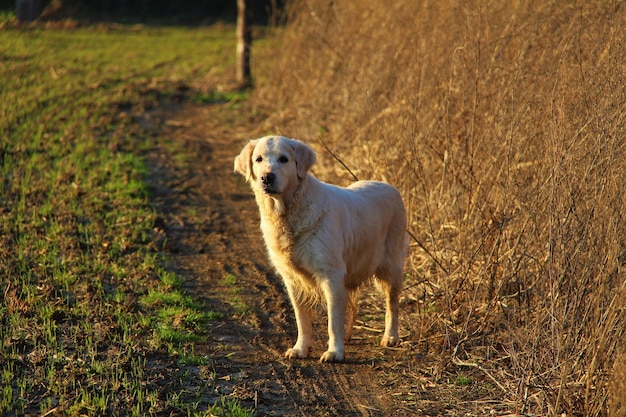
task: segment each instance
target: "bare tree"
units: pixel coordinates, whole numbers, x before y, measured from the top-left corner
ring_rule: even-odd
[[[16,0],[16,14],[17,18],[20,23],[29,22],[34,21],[36,17],[36,4],[35,0]]]
[[[250,59],[252,39],[252,34],[253,14],[251,6],[252,0],[237,0],[238,11],[237,26],[237,80],[242,88],[248,87],[252,85],[250,63]]]

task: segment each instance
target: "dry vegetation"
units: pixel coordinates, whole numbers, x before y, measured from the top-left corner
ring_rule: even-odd
[[[323,148],[331,149],[359,178],[384,179],[401,188],[409,212],[413,246],[407,265],[404,329],[411,344],[439,346],[444,366],[469,366],[480,370],[495,386],[501,398],[521,414],[616,415],[626,413],[624,375],[626,244],[626,143],[626,5],[612,1],[393,1],[372,0],[333,2],[310,0],[293,3],[289,26],[274,49],[273,64],[256,91],[256,104],[274,111],[266,130],[308,140],[320,153],[316,174],[326,180],[348,183],[352,175]]]

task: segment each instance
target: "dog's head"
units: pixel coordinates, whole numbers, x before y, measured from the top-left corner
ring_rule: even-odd
[[[235,159],[234,170],[245,176],[246,181],[250,182],[254,189],[269,195],[281,195],[295,187],[299,181],[305,178],[308,171],[314,163],[316,158],[313,150],[308,146],[300,141],[279,136],[269,136],[250,141]]]

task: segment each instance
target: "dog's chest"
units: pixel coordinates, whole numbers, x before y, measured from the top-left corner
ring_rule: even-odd
[[[262,226],[264,238],[273,264],[281,275],[298,275],[298,278],[310,281],[314,280],[312,272],[317,269],[312,265],[315,253],[315,229],[299,230],[295,230],[287,224],[274,222]]]

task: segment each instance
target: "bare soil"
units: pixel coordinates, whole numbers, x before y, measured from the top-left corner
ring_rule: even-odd
[[[398,348],[383,348],[379,346],[383,322],[383,303],[375,289],[362,291],[358,325],[350,342],[346,347],[346,363],[322,364],[317,361],[326,346],[326,314],[321,308],[314,324],[315,342],[311,359],[292,361],[284,359],[283,352],[295,342],[296,330],[293,314],[280,277],[275,274],[268,262],[259,227],[258,211],[251,191],[242,177],[233,174],[233,160],[247,140],[261,135],[262,118],[254,115],[246,103],[204,105],[183,103],[152,111],[142,116],[142,126],[155,136],[157,143],[152,155],[151,186],[159,218],[155,228],[155,245],[166,254],[168,267],[186,278],[186,291],[205,304],[208,310],[222,312],[223,318],[212,323],[207,342],[196,345],[195,354],[211,357],[211,365],[195,369],[188,376],[189,385],[203,386],[202,401],[211,402],[223,396],[234,396],[246,407],[255,409],[255,415],[292,416],[378,416],[507,414],[505,406],[494,398],[493,386],[475,369],[459,369],[449,366],[448,354],[439,339],[421,340],[418,324],[404,321],[401,330],[404,341]],[[178,384],[174,379],[180,376],[164,368],[159,371],[159,384],[165,388]],[[401,308],[409,308],[411,300],[404,299]]]

